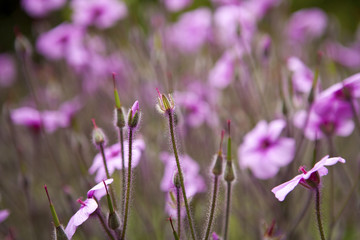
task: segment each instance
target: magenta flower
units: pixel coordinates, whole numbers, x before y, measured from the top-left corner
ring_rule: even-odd
[[[106,158],[108,170],[111,176],[116,169],[121,170],[122,168],[121,151],[120,147],[120,143],[117,143],[104,149],[104,151]],[[96,171],[95,181],[98,182],[106,178],[106,174],[104,166],[102,157],[99,152],[94,158],[92,166],[89,169],[89,173],[93,175]],[[140,161],[142,152],[145,148],[145,142],[141,139],[134,139],[132,146],[133,146],[132,153],[132,168],[136,167]],[[128,142],[126,139],[124,142],[124,148],[125,168],[128,168]]]
[[[285,166],[292,161],[295,153],[295,140],[291,138],[281,137],[280,135],[286,124],[284,120],[280,119],[268,123],[264,121],[260,121],[253,130],[246,134],[244,138],[244,141],[240,146],[238,150],[239,164],[242,169],[250,168],[256,177],[262,179],[267,179],[276,175],[281,167]]]
[[[315,8],[306,9],[300,10],[294,13],[289,20],[288,24],[286,29],[289,40],[295,43],[304,43],[311,40],[318,38],[323,34],[326,28],[327,24],[327,17],[325,13],[321,9]]]
[[[211,31],[211,11],[206,8],[200,8],[195,10],[182,14],[179,20],[168,29],[166,35],[167,39],[172,46],[185,53],[193,53],[199,50],[207,41],[210,37]]]
[[[4,210],[0,210],[0,223],[6,220],[10,214],[10,211],[6,209],[2,209]]]
[[[87,198],[91,198],[95,197],[98,201],[99,200],[104,196],[105,196],[107,192],[106,191],[104,183],[105,181],[106,186],[112,183],[113,181],[113,179],[111,178],[100,182],[92,188],[87,192]]]
[[[59,9],[65,4],[66,0],[45,0],[47,1],[41,0],[22,0],[21,4],[23,8],[30,16],[35,17],[43,17],[45,16],[52,11]]]
[[[8,87],[12,85],[14,83],[16,72],[15,62],[12,56],[8,54],[3,54],[5,53],[1,54],[0,55],[0,87]]]
[[[234,77],[234,67],[236,59],[235,60],[234,54],[228,51],[222,55],[222,56],[216,63],[214,67],[210,70],[208,78],[209,84],[214,87],[222,89],[228,86],[232,81]]]
[[[126,17],[127,13],[127,8],[124,2],[116,0],[73,0],[71,5],[73,10],[73,23],[83,26],[88,26],[93,25],[97,27],[102,29],[112,27],[117,21],[122,19]]]
[[[172,12],[176,12],[182,10],[188,6],[192,4],[193,0],[163,0],[165,6],[168,11]]]
[[[78,201],[81,205],[80,209],[72,216],[68,223],[66,229],[65,227],[65,232],[68,238],[72,239],[73,234],[74,235],[77,228],[79,226],[86,221],[93,212],[98,208],[98,204],[97,203],[94,199],[90,198],[89,198],[84,201],[78,199]],[[104,186],[102,182],[100,183]]]
[[[314,75],[313,73],[299,58],[295,57],[290,57],[287,61],[287,67],[292,73],[292,84],[295,90],[295,91],[303,93],[309,93],[312,87],[312,84],[314,79]]]
[[[314,166],[310,171],[306,171],[304,167],[300,167],[300,169],[303,173],[294,177],[294,178],[289,181],[282,184],[276,187],[271,190],[279,201],[283,201],[289,192],[290,192],[299,184],[309,189],[313,189],[318,187],[320,183],[322,176],[327,175],[328,171],[325,166],[332,166],[338,162],[345,163],[344,159],[340,157],[329,158],[329,156],[325,156],[317,163]]]
[[[346,47],[342,45],[339,43],[334,42],[330,42],[325,45],[327,55],[333,60],[341,64],[342,65],[350,68],[359,69],[360,65],[360,50],[359,46],[354,46]]]
[[[22,107],[20,108],[11,110],[10,115],[12,122],[17,125],[21,125],[26,126],[34,130],[39,130],[42,125],[42,122],[40,113],[38,110],[28,107]]]

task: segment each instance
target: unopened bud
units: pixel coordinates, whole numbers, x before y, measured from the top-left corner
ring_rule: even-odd
[[[58,225],[60,226],[56,227],[55,232],[55,236],[56,234],[55,239],[58,240],[68,240],[68,238],[66,234],[62,225]]]
[[[124,111],[123,113],[123,108],[115,108],[115,123],[117,127],[122,128],[126,125],[125,120]]]
[[[218,152],[220,153],[214,158],[216,158],[214,166],[212,170],[212,173],[217,176],[221,175],[223,171],[223,158],[222,153]]]
[[[98,128],[96,124],[94,119],[92,119],[94,127],[93,131],[92,132],[92,140],[94,144],[94,145],[99,146],[100,144],[104,144],[106,141],[106,136],[103,131],[102,129]]]
[[[108,218],[108,226],[112,229],[114,230],[119,228],[120,224],[120,219],[117,213],[114,211],[115,212],[110,212]]]
[[[181,183],[179,174],[180,173],[176,172],[173,177],[173,183],[176,188],[180,188],[181,187]]]
[[[233,170],[232,163],[231,161],[227,161],[225,169],[224,178],[225,181],[230,182],[234,181],[235,179],[235,175]]]
[[[128,126],[131,128],[136,128],[138,125],[140,120],[140,116],[139,105],[138,101],[135,101],[135,102],[130,110],[128,114]]]

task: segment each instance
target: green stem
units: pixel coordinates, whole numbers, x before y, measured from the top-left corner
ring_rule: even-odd
[[[320,206],[320,195],[319,188],[317,187],[315,188],[316,194],[316,211],[318,226],[320,234],[321,240],[325,240],[325,236],[324,233],[321,219]]]
[[[173,147],[173,151],[174,153],[177,166],[177,168],[180,180],[182,192],[188,219],[190,229],[192,237],[193,240],[195,240],[196,239],[192,221],[190,210],[187,199],[186,192],[184,184],[183,176],[181,168],[176,145],[174,130],[173,121],[172,111],[168,111],[169,119],[169,124],[171,139]]]
[[[99,209],[98,208],[95,212],[95,213],[97,216],[103,228],[107,234],[109,238],[109,239],[114,240],[115,240],[113,236],[107,226],[105,222],[104,218],[101,213]]]
[[[207,240],[209,237],[210,232],[214,215],[216,204],[217,195],[218,189],[218,176],[216,175],[215,174],[214,179],[213,191],[211,209],[209,218],[209,222],[208,223],[206,232],[204,240]]]
[[[224,234],[224,240],[227,240],[228,228],[229,221],[230,209],[231,192],[231,182],[227,182],[227,192],[226,209],[225,221]]]
[[[177,219],[178,227],[177,234],[179,239],[180,239],[181,233],[181,209],[180,192],[180,188],[176,187],[177,204]]]
[[[132,170],[131,166],[132,160],[132,143],[133,131],[130,127],[129,129],[129,137],[128,139],[129,143],[129,147],[128,152],[129,150],[128,161],[128,166],[127,183],[126,196],[124,213],[124,217],[122,234],[121,239],[124,240],[125,238],[127,223],[129,208],[130,197],[131,185],[131,174]]]
[[[124,150],[124,139],[123,132],[122,128],[119,128],[120,142],[121,153],[122,163],[122,193],[121,206],[123,210],[124,208],[125,199],[126,189],[126,176],[125,167]]]

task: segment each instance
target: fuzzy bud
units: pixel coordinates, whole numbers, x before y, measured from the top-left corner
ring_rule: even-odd
[[[225,181],[230,182],[231,182],[235,180],[235,176],[231,161],[227,161],[225,169],[224,178]]]
[[[125,118],[123,110],[123,108],[115,108],[115,123],[118,128],[122,128],[126,125]]]
[[[106,141],[106,136],[103,131],[102,129],[98,128],[96,124],[94,119],[92,119],[92,123],[93,121],[94,128],[92,132],[92,140],[94,144],[94,145],[98,146],[105,143]]]
[[[140,114],[139,105],[138,101],[135,101],[135,102],[130,110],[128,114],[128,124],[129,128],[136,128],[138,126],[140,119]]]
[[[216,158],[214,166],[213,165],[212,173],[217,176],[221,175],[223,171],[223,157],[220,151],[219,154],[214,158]]]
[[[55,239],[58,240],[68,240],[68,238],[66,234],[62,225],[59,225],[59,226],[55,228]]]
[[[120,219],[117,213],[114,211],[115,212],[110,212],[108,218],[108,226],[112,229],[114,230],[119,228],[120,224]]]
[[[175,187],[179,189],[181,186],[180,176],[179,176],[178,172],[176,172],[173,177],[173,183]]]
[[[167,113],[172,112],[175,108],[175,103],[171,94],[168,94],[168,98],[165,94],[160,93],[158,89],[156,89],[158,93],[158,104],[156,105],[157,109],[160,113]]]

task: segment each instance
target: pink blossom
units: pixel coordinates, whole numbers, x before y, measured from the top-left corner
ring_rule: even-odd
[[[79,226],[86,221],[93,212],[98,208],[98,204],[97,203],[94,199],[90,198],[89,198],[84,201],[84,202],[79,199],[78,201],[81,205],[80,209],[72,216],[68,223],[66,229],[65,227],[65,232],[68,238],[71,239],[75,232],[78,226]]]
[[[122,19],[126,17],[127,13],[127,8],[124,2],[117,0],[73,0],[71,6],[73,10],[73,23],[83,26],[88,26],[93,25],[97,27],[102,29],[112,27],[117,21]]]
[[[344,66],[351,68],[358,69],[360,68],[360,49],[357,45],[353,46],[346,47],[342,45],[339,43],[334,42],[330,42],[325,45],[325,46],[327,54],[330,58]]]
[[[309,93],[312,87],[314,76],[313,72],[298,58],[296,57],[290,57],[287,61],[287,67],[292,73],[292,83],[295,90],[295,91],[303,93]]]
[[[117,143],[104,149],[104,151],[106,158],[108,170],[111,176],[116,169],[122,169],[122,163],[121,156],[120,143]],[[89,173],[93,175],[96,171],[95,181],[100,182],[101,180],[106,178],[106,174],[104,166],[102,157],[99,152],[94,158],[92,166],[89,169]],[[134,139],[132,146],[133,146],[132,153],[132,168],[136,167],[140,161],[142,152],[145,148],[145,142],[141,139]],[[126,139],[124,142],[124,148],[125,168],[128,168],[128,142]]]
[[[4,54],[0,54],[0,87],[7,87],[11,86],[14,82],[16,73],[16,69],[15,62],[12,56],[8,54],[2,53]]]
[[[21,4],[23,8],[30,16],[35,17],[43,17],[45,16],[52,11],[59,9],[65,4],[66,0],[22,0]]]
[[[6,209],[2,209],[4,210],[0,210],[0,223],[6,220],[10,214],[10,211]]]
[[[210,70],[208,78],[209,84],[214,87],[222,89],[228,86],[232,81],[234,77],[234,67],[236,59],[235,58],[231,52],[227,51],[222,56],[215,64],[215,66]]]
[[[172,46],[185,53],[193,53],[199,50],[206,42],[210,38],[211,30],[211,11],[206,8],[200,8],[195,10],[182,14],[179,20],[168,29],[166,35],[167,39]]]
[[[335,164],[338,162],[345,163],[344,159],[340,157],[329,158],[329,156],[325,156],[317,163],[314,166],[311,170],[307,171],[302,166],[300,169],[303,173],[294,177],[294,178],[272,189],[272,191],[276,197],[279,201],[283,201],[289,192],[291,192],[299,183],[305,187],[311,189],[318,186],[320,182],[321,176],[327,175],[328,171],[325,166],[330,166]]]
[[[26,126],[35,130],[39,130],[42,125],[42,122],[40,113],[38,110],[28,107],[22,107],[20,108],[11,110],[10,115],[11,118],[14,124],[18,125],[22,125]]]
[[[320,37],[324,32],[326,28],[327,24],[327,17],[325,13],[321,9],[315,8],[306,9],[300,10],[294,13],[289,20],[286,29],[289,40],[295,43],[304,43]]]
[[[192,4],[193,0],[163,0],[164,3],[167,10],[172,12],[176,12],[182,10],[188,6]]]
[[[281,167],[285,166],[292,161],[295,153],[295,140],[291,138],[281,137],[280,135],[286,124],[284,120],[280,119],[268,123],[264,121],[260,121],[253,130],[246,134],[244,138],[244,141],[240,146],[238,150],[239,164],[241,168],[250,168],[256,177],[262,179],[267,179],[276,175]]]
[[[104,183],[104,181],[106,185],[112,184],[113,180],[112,178],[100,182],[92,188],[87,192],[87,198],[91,198],[94,197],[98,200],[99,200],[104,196],[106,195],[106,191]]]

